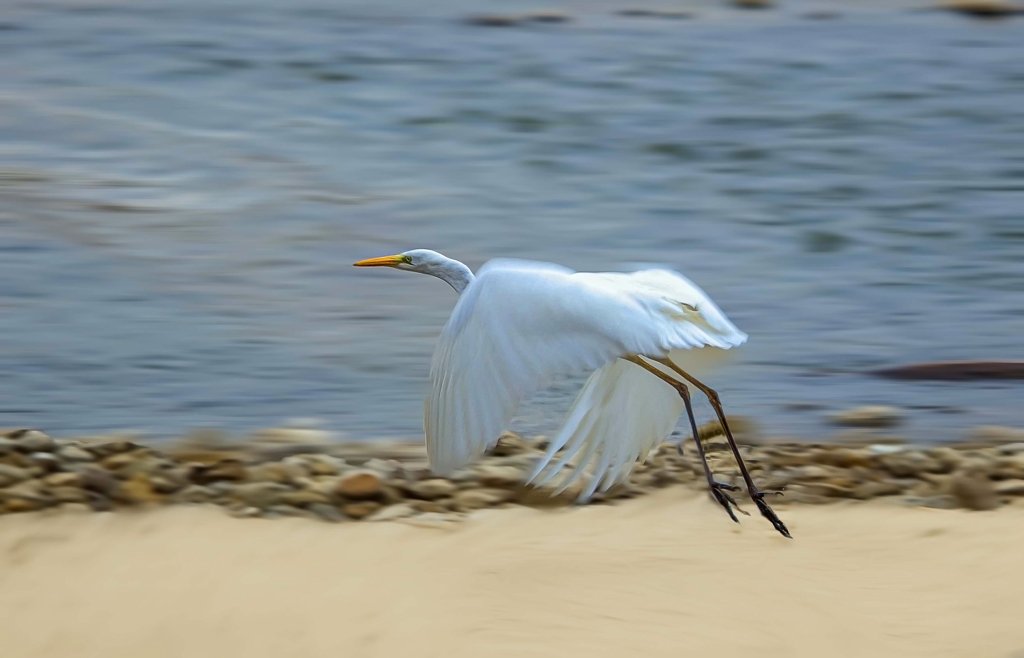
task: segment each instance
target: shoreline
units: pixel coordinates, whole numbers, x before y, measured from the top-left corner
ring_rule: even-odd
[[[421,442],[327,442],[317,430],[280,428],[256,433],[248,443],[230,443],[214,433],[197,434],[186,440],[154,446],[109,437],[59,442],[36,430],[15,430],[0,438],[0,514],[60,510],[71,512],[103,511],[171,505],[216,506],[234,516],[271,518],[300,517],[330,521],[418,519],[433,523],[457,523],[483,508],[577,507],[586,477],[561,492],[561,479],[572,465],[543,487],[524,486],[525,476],[548,445],[545,437],[527,439],[506,431],[491,452],[445,479],[431,474]],[[973,434],[974,442],[933,447],[910,444],[869,432],[849,434],[847,443],[800,443],[760,440],[737,434],[742,452],[755,481],[763,490],[785,490],[784,496],[771,498],[773,508],[885,499],[909,507],[984,510],[1024,506],[1024,431],[1010,428],[983,428]],[[687,439],[682,455],[674,444],[665,443],[632,470],[628,479],[586,501],[587,506],[646,496],[664,488],[705,494],[707,485],[693,442]],[[700,428],[711,469],[720,482],[743,485],[733,457],[716,422]],[[735,495],[741,506],[752,507],[742,490]]]

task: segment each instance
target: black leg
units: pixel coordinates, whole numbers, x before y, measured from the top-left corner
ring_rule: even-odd
[[[724,433],[736,460],[750,496],[757,506],[763,516],[768,519],[779,533],[788,538],[792,538],[786,526],[764,500],[764,496],[769,493],[781,496],[781,492],[763,492],[758,489],[751,477],[736,443],[732,435],[717,392],[702,383],[681,369],[670,361],[666,359],[660,361],[704,393],[714,409],[721,424]]]
[[[720,483],[715,480],[711,471],[700,439],[692,409],[691,399],[688,387],[683,383],[672,378],[651,365],[636,357],[626,359],[647,370],[667,383],[675,389],[683,399],[691,426],[693,436],[703,467],[712,497],[723,507],[733,521],[740,522],[733,511],[733,507],[745,515],[750,515],[740,508],[732,497],[727,491],[735,491],[740,488],[730,484]],[[681,455],[683,454],[683,443],[681,442],[678,448]]]

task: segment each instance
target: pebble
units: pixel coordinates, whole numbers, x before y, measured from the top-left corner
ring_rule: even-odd
[[[0,463],[0,488],[5,487],[21,482],[30,478],[31,474],[28,470],[14,466]]]
[[[228,459],[219,461],[211,465],[200,465],[192,472],[191,480],[198,484],[207,484],[218,481],[241,481],[245,479],[247,475],[246,467],[240,460]]]
[[[476,468],[476,472],[479,479],[482,484],[489,487],[512,487],[523,484],[525,478],[524,473],[517,468],[510,466],[494,466],[485,464]]]
[[[366,470],[360,470],[347,473],[341,476],[336,486],[337,493],[348,498],[369,498],[378,495],[381,491],[383,484],[381,476],[374,471]]]
[[[401,504],[391,505],[380,510],[367,517],[367,521],[390,521],[411,516],[415,514],[416,510],[412,505],[405,503],[399,503]]]
[[[382,508],[381,504],[375,501],[363,501],[345,504],[342,508],[342,512],[348,517],[356,519],[361,519],[370,516]]]
[[[194,503],[202,503],[211,501],[217,496],[217,492],[210,488],[200,485],[191,485],[178,492],[175,496],[176,500],[183,502]]]
[[[345,520],[345,517],[338,508],[332,505],[323,503],[315,503],[309,506],[309,510],[314,513],[317,517],[330,522],[339,522]]]
[[[465,512],[499,505],[508,501],[514,496],[513,492],[506,489],[501,489],[490,488],[486,489],[472,489],[458,492],[454,497],[454,510]]]
[[[456,485],[449,480],[437,478],[410,483],[406,486],[406,490],[415,497],[427,500],[434,500],[452,496],[458,490]]]
[[[959,507],[978,511],[993,510],[999,507],[1000,502],[992,483],[986,478],[973,474],[959,474],[951,477],[949,492]]]
[[[73,445],[68,445],[61,448],[57,452],[57,456],[64,461],[70,461],[89,462],[94,460],[93,454],[83,448]]]
[[[1006,480],[996,483],[994,487],[996,493],[1000,495],[1019,496],[1024,496],[1024,479],[1014,479],[1012,480]]]
[[[30,453],[37,452],[48,452],[56,449],[56,443],[52,438],[45,434],[36,430],[17,431],[16,436],[11,436],[17,448],[24,452]]]
[[[16,449],[16,443],[12,440],[6,437],[0,437],[0,456],[4,456],[12,452]]]
[[[902,421],[902,413],[898,408],[887,406],[863,406],[831,414],[830,421],[837,425],[852,427],[869,428],[884,428],[896,426]]]
[[[273,482],[247,482],[234,485],[230,491],[231,497],[253,507],[266,508],[278,503],[282,494],[292,490],[285,485]]]
[[[115,496],[120,501],[130,505],[137,505],[142,504],[155,503],[159,501],[161,497],[154,489],[148,477],[144,474],[140,473],[121,484]]]

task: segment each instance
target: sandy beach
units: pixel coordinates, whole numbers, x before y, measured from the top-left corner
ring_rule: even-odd
[[[787,542],[758,517],[733,525],[703,495],[674,488],[610,506],[548,510],[521,508],[481,511],[450,527],[422,527],[403,522],[325,524],[305,519],[239,520],[209,508],[175,507],[136,513],[14,515],[0,519],[0,635],[7,658],[119,656],[498,656],[786,656],[1015,657],[1023,654],[1024,507],[1015,504],[990,513],[912,508],[881,502],[789,507],[784,514],[797,539]]]

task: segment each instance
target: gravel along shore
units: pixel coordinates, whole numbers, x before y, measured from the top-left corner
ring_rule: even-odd
[[[235,517],[305,517],[333,522],[401,520],[437,524],[455,523],[483,508],[571,506],[576,500],[581,484],[556,495],[556,483],[538,488],[523,486],[524,476],[546,447],[546,441],[505,433],[488,456],[447,478],[434,477],[428,469],[421,444],[390,442],[326,443],[315,430],[283,429],[261,431],[243,443],[231,443],[209,433],[157,447],[109,437],[58,442],[37,430],[12,430],[0,439],[0,513],[47,511],[98,511],[169,504],[219,506]],[[923,447],[880,438],[870,430],[851,430],[846,443],[819,444],[772,442],[741,446],[755,481],[765,490],[786,490],[771,503],[780,507],[884,499],[911,506],[951,509],[992,510],[1009,505],[1024,506],[1024,431],[997,427],[976,429],[969,444]],[[707,485],[691,440],[682,456],[673,444],[664,444],[645,462],[634,469],[628,481],[590,499],[593,505],[646,495],[663,488],[686,488],[700,493]],[[717,479],[741,485],[734,461],[716,423],[701,429]]]

